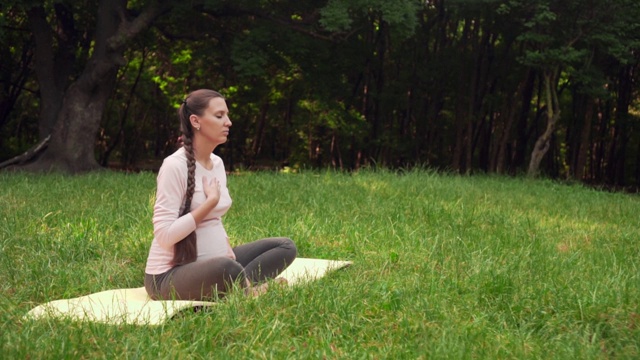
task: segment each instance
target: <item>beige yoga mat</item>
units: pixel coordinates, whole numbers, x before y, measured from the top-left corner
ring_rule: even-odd
[[[169,320],[182,311],[199,307],[216,305],[214,302],[176,300],[172,301],[154,301],[149,298],[143,286],[139,288],[117,289],[104,291],[70,299],[55,300],[38,306],[29,311],[24,317],[29,319],[48,318],[68,318],[73,320],[98,322],[116,325],[120,324],[159,325]],[[330,272],[350,265],[351,261],[345,261],[304,258],[298,258],[278,277],[285,277],[290,285],[294,285],[318,279]]]

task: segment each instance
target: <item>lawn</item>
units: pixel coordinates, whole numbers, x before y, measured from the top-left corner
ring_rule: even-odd
[[[188,313],[161,326],[108,325],[60,320],[25,321],[22,316],[37,304],[56,299],[74,297],[107,289],[142,286],[145,262],[152,235],[151,219],[155,188],[155,174],[106,172],[73,177],[0,173],[0,338],[3,359],[123,358],[344,359],[529,359],[631,359],[640,357],[640,196],[606,192],[544,180],[482,176],[463,177],[421,170],[396,173],[390,171],[277,173],[273,172],[229,174],[229,187],[235,202],[223,221],[234,245],[267,236],[289,236],[297,242],[300,257],[351,260],[353,265],[310,284],[273,290],[254,300],[237,294],[207,311]]]

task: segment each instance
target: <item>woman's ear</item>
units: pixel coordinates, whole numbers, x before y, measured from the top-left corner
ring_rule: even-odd
[[[200,128],[200,124],[199,119],[196,115],[192,114],[191,114],[189,118],[191,124],[193,128],[199,130]]]

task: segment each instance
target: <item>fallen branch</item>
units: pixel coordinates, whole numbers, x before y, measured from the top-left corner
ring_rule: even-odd
[[[6,168],[11,165],[19,165],[23,164],[27,162],[37,155],[47,147],[49,140],[50,142],[51,135],[48,135],[47,137],[33,147],[22,154],[10,159],[0,163],[0,169]]]

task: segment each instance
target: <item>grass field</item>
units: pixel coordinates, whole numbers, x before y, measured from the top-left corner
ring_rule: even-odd
[[[142,286],[145,261],[152,236],[151,219],[155,188],[155,174],[103,173],[79,176],[0,174],[0,357],[8,359],[125,358],[164,359],[192,358],[213,359],[468,359],[630,359],[640,357],[640,196],[612,193],[548,181],[483,176],[463,177],[419,171],[401,173],[365,171],[353,174],[328,172],[278,173],[241,173],[228,176],[234,204],[224,220],[233,245],[268,236],[289,236],[297,242],[300,257],[352,260],[355,264],[308,285],[273,290],[254,300],[236,294],[211,310],[188,314],[159,327],[115,326],[59,320],[23,321],[22,316],[34,306],[50,300],[79,296],[106,289]]]

